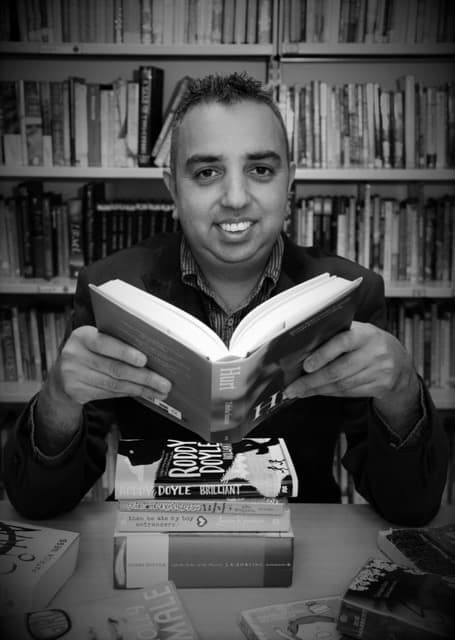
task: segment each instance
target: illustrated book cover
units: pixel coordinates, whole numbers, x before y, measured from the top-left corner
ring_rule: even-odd
[[[443,526],[412,528],[392,528],[378,532],[377,541],[378,546],[391,561],[413,567],[428,572],[436,573],[444,576],[455,584],[455,524],[448,524]]]
[[[170,581],[164,581],[140,590],[135,590],[114,596],[77,603],[65,608],[57,607],[31,611],[21,615],[7,616],[0,619],[0,637],[4,640],[56,640],[57,638],[65,640],[137,640],[141,639],[170,640],[178,638],[180,640],[195,640],[199,637],[184,607],[174,584]]]
[[[294,536],[292,529],[287,532],[223,533],[205,532],[186,533],[182,532],[160,533],[151,532],[137,533],[114,532],[114,558],[113,565],[114,587],[121,589],[143,587],[157,580],[172,580],[178,588],[253,587],[289,587],[292,582],[294,543]]]
[[[330,597],[297,601],[286,603],[279,603],[242,611],[239,617],[239,626],[245,636],[249,640],[296,640],[301,638],[307,640],[341,640],[348,637],[340,634],[336,627],[340,602],[340,597]]]
[[[236,443],[210,443],[169,439],[163,451],[158,453],[150,440],[120,440],[118,449],[115,480],[115,499],[131,499],[154,498],[179,500],[201,498],[219,499],[223,498],[244,497],[288,498],[297,496],[298,482],[296,471],[283,438],[246,438]]]
[[[356,293],[362,278],[351,281],[326,273],[299,284],[274,296],[251,311],[240,323],[234,332],[228,349],[214,331],[192,315],[157,297],[120,280],[112,280],[98,286],[90,284],[91,297],[97,328],[137,348],[147,356],[147,366],[172,382],[172,388],[165,401],[139,399],[146,405],[191,430],[206,441],[238,441],[284,403],[283,390],[302,373],[302,361],[316,348],[338,332],[349,328],[356,309]]]
[[[387,560],[376,558],[372,558],[367,561],[354,578],[342,598],[337,628],[342,633],[354,638],[360,638],[366,640],[383,640],[388,637],[397,640],[432,640],[455,637],[455,587],[446,582],[442,576],[399,565]]]
[[[57,592],[71,576],[75,569],[78,555],[80,533],[44,527],[36,523],[25,523],[13,521],[0,521],[0,615],[13,614],[47,606]]]

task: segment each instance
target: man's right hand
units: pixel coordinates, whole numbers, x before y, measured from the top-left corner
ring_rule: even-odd
[[[128,396],[164,400],[171,389],[171,382],[146,367],[146,355],[117,339],[102,333],[92,326],[83,326],[74,330],[65,343],[43,386],[38,398],[35,415],[35,441],[39,449],[47,455],[56,455],[65,448],[79,428],[83,405],[89,401]]]
[[[141,397],[148,400],[155,399],[165,400],[171,388],[171,382],[146,367],[146,356],[138,350],[115,338],[100,332],[93,326],[83,326],[74,330],[66,342],[51,372],[54,384],[72,401],[81,405],[94,400],[132,396]]]

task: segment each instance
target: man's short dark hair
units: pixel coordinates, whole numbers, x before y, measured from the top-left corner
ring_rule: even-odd
[[[286,128],[280,111],[272,96],[271,91],[265,88],[262,83],[245,72],[240,73],[236,72],[228,75],[213,74],[200,78],[190,80],[189,85],[178,106],[172,122],[171,135],[170,164],[171,169],[174,173],[176,166],[176,153],[178,133],[178,129],[188,111],[200,104],[219,103],[223,105],[233,105],[245,101],[251,101],[268,106],[276,116],[283,132],[286,150],[286,157],[289,161],[289,145]]]

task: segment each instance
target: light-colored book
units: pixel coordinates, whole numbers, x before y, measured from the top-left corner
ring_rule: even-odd
[[[35,523],[25,523],[14,521],[0,521],[0,562],[1,570],[0,593],[0,616],[25,612],[46,607],[58,591],[70,577],[75,570],[78,554],[80,533],[45,527]]]

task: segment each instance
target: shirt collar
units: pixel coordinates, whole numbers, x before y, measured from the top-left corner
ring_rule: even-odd
[[[199,288],[212,297],[216,297],[199,266],[183,233],[180,248],[180,257],[181,277],[183,282]],[[263,273],[254,292],[256,292],[261,289],[265,281],[269,280],[274,287],[277,284],[281,271],[284,248],[284,241],[281,233],[272,248],[272,250]]]

